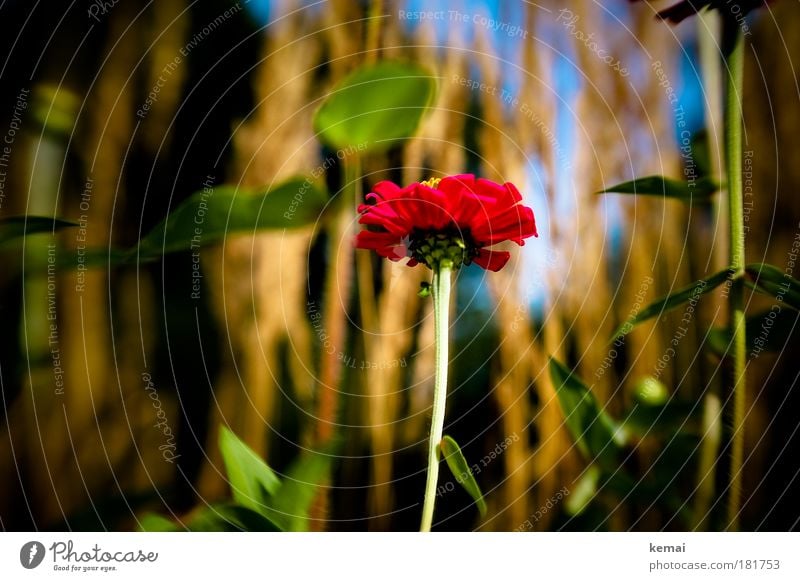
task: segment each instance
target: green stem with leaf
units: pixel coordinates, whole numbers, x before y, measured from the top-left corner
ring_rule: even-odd
[[[449,261],[443,261],[434,271],[431,291],[433,296],[435,329],[435,380],[432,419],[428,450],[428,461],[427,478],[420,532],[430,532],[432,523],[439,471],[439,449],[443,436],[448,370],[448,351],[449,307],[451,287],[452,265]]]
[[[736,23],[725,23],[736,28],[732,49],[726,58],[726,85],[724,118],[725,124],[725,146],[730,218],[730,267],[732,271],[732,283],[729,302],[729,327],[732,351],[731,356],[733,378],[732,387],[732,440],[729,490],[727,512],[728,530],[738,530],[741,502],[741,486],[746,398],[746,337],[744,303],[745,238],[743,204],[742,167],[742,113],[741,104],[743,85],[744,43],[743,36]]]

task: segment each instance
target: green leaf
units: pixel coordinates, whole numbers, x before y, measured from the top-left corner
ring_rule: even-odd
[[[772,308],[747,317],[746,321],[747,353],[752,357],[763,352],[779,352],[784,349],[792,334],[800,329],[797,312],[789,309],[780,309],[780,305],[776,305]],[[730,331],[726,328],[714,328],[708,333],[707,344],[712,352],[721,357],[726,355],[730,342]]]
[[[587,469],[565,501],[565,512],[570,516],[577,516],[584,512],[596,495],[597,487],[601,474],[600,468],[592,463]]]
[[[53,232],[65,228],[79,226],[76,223],[62,219],[43,216],[32,216],[16,216],[0,218],[0,246],[15,239],[34,234],[48,232]]]
[[[307,531],[310,523],[309,514],[311,506],[319,491],[320,485],[330,478],[332,459],[331,455],[327,454],[305,451],[290,467],[282,479],[282,483],[278,492],[266,500],[265,507],[261,512],[285,531]]]
[[[800,282],[784,271],[773,265],[756,263],[745,266],[745,273],[753,283],[756,290],[762,293],[775,298],[796,310],[800,310]]]
[[[591,392],[579,378],[557,360],[551,357],[549,361],[549,367],[552,380],[556,388],[556,392],[567,426],[579,449],[589,462],[598,460],[602,467],[613,469],[616,465],[616,460],[619,451],[626,441],[626,436],[622,427],[602,410]]]
[[[127,250],[122,250],[111,247],[95,247],[97,248],[75,249],[58,248],[58,270],[69,270],[79,268],[83,270],[90,269],[104,269],[126,264],[131,262],[132,254]],[[149,259],[154,261],[154,257]]]
[[[187,525],[188,530],[192,532],[235,532],[239,531],[250,532],[278,532],[282,529],[263,515],[246,507],[233,504],[224,504],[207,507],[201,510],[193,517]]]
[[[719,186],[712,179],[705,177],[699,178],[692,182],[684,182],[660,176],[646,176],[603,189],[597,194],[610,193],[635,194],[656,196],[696,202],[708,202],[713,194],[718,190]]]
[[[673,399],[660,405],[645,405],[641,403],[637,403],[629,410],[624,419],[623,424],[626,433],[635,434],[640,437],[669,436],[678,432],[688,432],[695,428],[702,412],[702,407],[693,402],[677,401]]]
[[[701,129],[693,134],[691,138],[691,153],[696,169],[696,174],[701,177],[710,175],[712,173],[711,154],[707,130]]]
[[[432,103],[436,90],[436,83],[434,75],[416,64],[386,61],[361,67],[341,81],[326,98],[314,116],[314,127],[321,140],[331,147],[347,153],[381,151],[414,134],[425,112]]]
[[[138,248],[131,251],[134,255],[138,252],[139,260],[159,257],[166,253],[194,249],[218,242],[228,235],[251,233],[266,229],[279,229],[299,227],[312,223],[319,218],[327,202],[326,195],[310,181],[300,177],[287,181],[267,191],[254,193],[232,186],[221,186],[194,193],[190,198],[182,203],[140,241]]]
[[[451,472],[457,481],[474,500],[482,518],[488,510],[480,488],[471,471],[469,465],[460,448],[456,442],[452,437],[445,435],[440,444],[440,450]]]
[[[259,512],[263,511],[269,499],[269,495],[273,495],[281,488],[281,483],[275,474],[260,457],[225,426],[220,426],[219,445],[234,499],[243,506]]]
[[[175,522],[167,518],[157,514],[150,513],[142,516],[139,520],[139,530],[143,532],[174,532],[184,530],[175,523]]]
[[[713,275],[658,299],[631,317],[617,329],[612,337],[612,341],[629,333],[635,325],[654,317],[659,316],[712,291],[730,278],[730,271],[721,271]]]

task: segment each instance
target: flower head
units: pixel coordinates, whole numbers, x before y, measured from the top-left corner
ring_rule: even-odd
[[[367,203],[360,206],[360,223],[369,227],[359,233],[356,240],[356,248],[375,250],[379,255],[397,261],[409,256],[408,266],[422,263],[433,270],[446,261],[454,268],[474,263],[488,270],[499,271],[511,257],[509,252],[488,249],[493,245],[509,240],[523,246],[525,238],[537,235],[533,210],[520,203],[522,199],[516,187],[510,183],[500,184],[470,175],[456,175],[414,184],[402,188],[389,181],[379,182],[367,197]]]

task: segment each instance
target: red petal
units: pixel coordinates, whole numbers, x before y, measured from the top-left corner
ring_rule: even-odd
[[[419,184],[414,193],[416,201],[409,207],[414,209],[413,222],[417,227],[424,230],[431,229],[443,229],[454,221],[454,207],[457,203],[457,200],[449,196],[443,191]]]
[[[510,240],[522,245],[524,239],[533,236],[538,236],[532,209],[523,205],[516,205],[497,215],[490,217],[472,230],[472,234],[478,244],[489,246],[505,240]]]
[[[372,192],[366,197],[370,200],[370,196],[374,196],[380,199],[389,199],[395,196],[397,192],[402,191],[399,185],[387,180],[379,182],[372,188]]]
[[[399,238],[397,236],[387,232],[375,232],[367,230],[362,230],[357,234],[355,243],[357,248],[372,250],[377,250],[383,247],[392,246],[400,242]]]
[[[506,251],[493,251],[482,248],[477,256],[473,260],[473,262],[484,269],[496,272],[503,268],[510,258],[510,253]]]
[[[379,226],[400,237],[407,235],[411,231],[411,226],[406,219],[396,213],[389,203],[382,202],[374,206],[364,206],[358,207],[362,214],[359,220],[359,224]]]
[[[447,195],[457,197],[461,195],[462,190],[466,189],[472,191],[476,180],[474,175],[470,174],[460,174],[442,178],[437,187]]]
[[[502,185],[487,179],[477,179],[475,191],[478,195],[491,201],[496,205],[500,207],[507,207],[512,206],[519,202],[522,198],[517,189],[513,185],[509,183]]]

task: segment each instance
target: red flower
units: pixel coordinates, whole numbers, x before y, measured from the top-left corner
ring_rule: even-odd
[[[523,246],[525,238],[537,235],[533,211],[520,203],[522,198],[516,187],[510,183],[500,184],[470,175],[457,175],[415,184],[402,188],[389,181],[379,182],[367,197],[367,203],[359,207],[360,223],[370,228],[359,233],[356,240],[356,248],[375,250],[380,255],[395,261],[409,256],[408,266],[422,263],[432,269],[437,268],[442,261],[447,260],[456,268],[473,262],[485,269],[499,271],[511,257],[507,251],[494,251],[486,248],[509,239]]]

